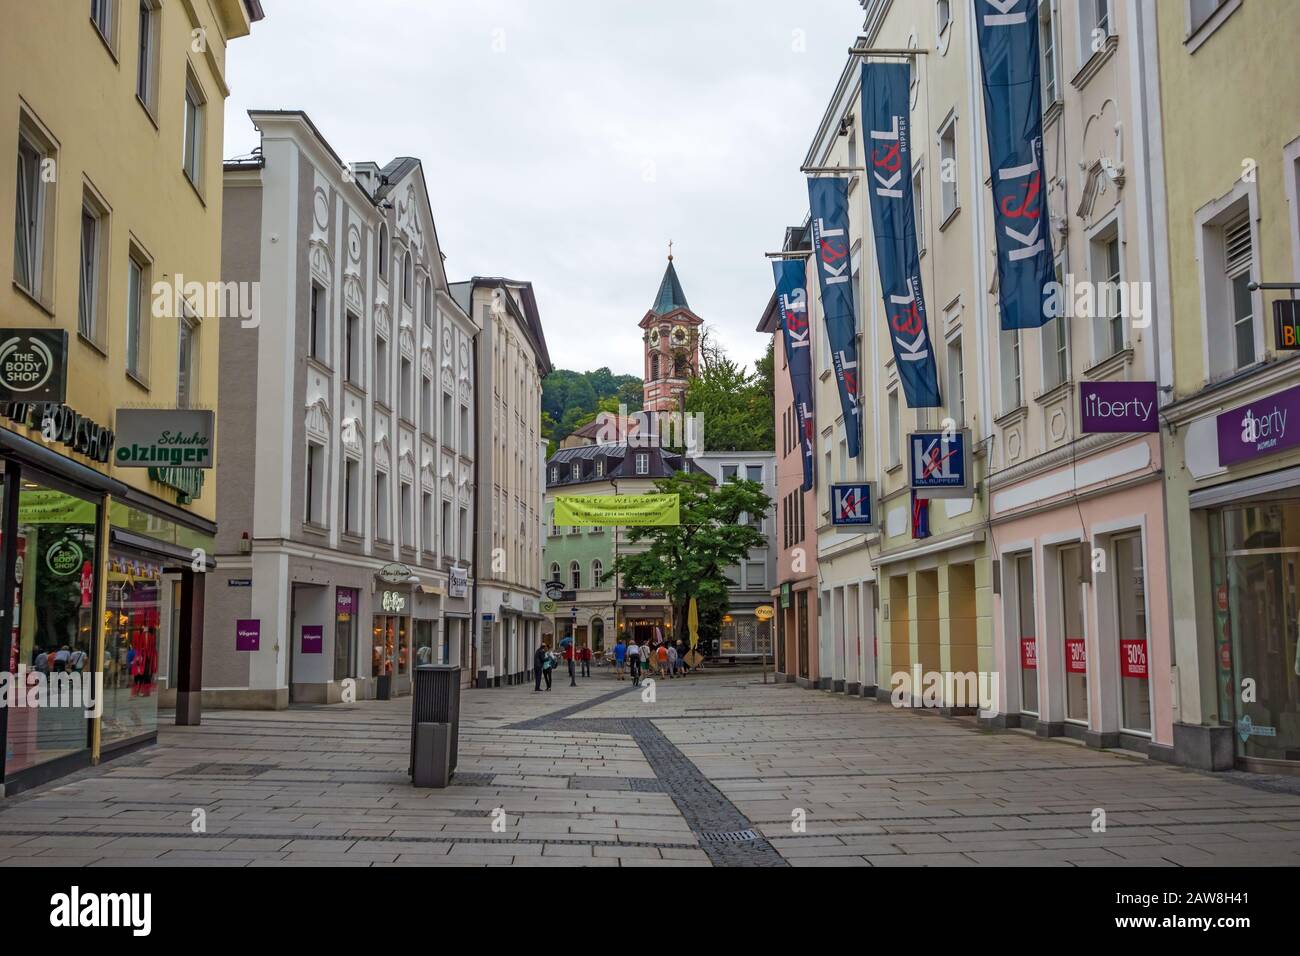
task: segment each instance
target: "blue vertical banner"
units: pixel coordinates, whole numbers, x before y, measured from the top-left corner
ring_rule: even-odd
[[[802,258],[773,261],[777,305],[783,331],[783,340],[794,400],[803,467],[802,489],[807,492],[813,489],[815,453],[814,446],[815,422],[809,308],[806,283],[806,262]]]
[[[912,180],[910,117],[910,66],[905,63],[865,63],[862,68],[862,113],[868,141],[866,173],[874,238],[886,318],[898,371],[907,403],[910,408],[939,407],[941,400],[921,281]]]
[[[981,65],[994,204],[1001,326],[1005,330],[1042,327],[1051,317],[1047,308],[1048,284],[1055,280],[1044,169],[1037,0],[973,0]]]
[[[860,455],[861,431],[855,304],[852,283],[851,246],[848,211],[848,180],[838,177],[811,177],[808,182],[813,238],[813,256],[819,280],[823,314],[844,420],[848,457],[856,458]]]

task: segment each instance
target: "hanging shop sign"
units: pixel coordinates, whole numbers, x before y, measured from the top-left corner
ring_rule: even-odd
[[[60,443],[98,463],[107,463],[111,457],[115,439],[114,432],[75,411],[67,405],[48,402],[0,401],[0,416],[32,429],[40,431],[47,441]]]
[[[1300,385],[1220,414],[1216,419],[1219,465],[1226,467],[1283,451],[1300,445]]]
[[[145,467],[166,466],[205,469],[215,467],[213,459],[215,416],[212,410],[190,409],[149,409],[127,408],[116,412],[117,442],[115,461],[119,467]]]
[[[66,399],[68,336],[67,330],[45,329],[2,329],[0,333],[0,401],[65,403]]]
[[[455,598],[462,598],[466,596],[468,591],[468,568],[453,567],[449,569],[449,582],[448,586],[449,596]]]
[[[994,208],[1001,329],[1041,328],[1050,317],[1046,302],[1055,279],[1044,171],[1040,76],[1038,0],[975,0],[975,24],[980,54]]]
[[[792,584],[788,582],[781,584],[780,600],[782,609],[789,609],[792,604]]]
[[[547,598],[552,601],[560,600],[560,595],[566,590],[563,582],[553,580],[544,583],[544,592]]]
[[[848,211],[848,180],[841,177],[813,177],[808,180],[814,255],[821,294],[823,317],[840,398],[848,456],[856,459],[860,454],[861,426],[856,318],[852,282],[851,242]]]
[[[666,599],[666,595],[664,591],[638,588],[625,588],[620,590],[620,600],[629,601],[657,601]]]
[[[679,494],[646,494],[642,495],[557,495],[554,501],[556,525],[618,527],[647,526],[677,526],[680,522]]]
[[[875,498],[875,488],[872,482],[865,483],[833,484],[830,489],[832,502],[831,515],[833,526],[854,528],[862,530],[876,527],[877,523],[874,506]]]
[[[784,259],[773,262],[777,307],[780,315],[787,366],[790,377],[801,451],[803,473],[802,490],[809,491],[813,488],[815,456],[814,442],[815,428],[813,379],[810,339],[809,305],[806,284],[806,265],[802,259]]]
[[[301,635],[301,654],[323,654],[323,625],[303,625]]]
[[[153,480],[175,491],[177,504],[189,504],[200,497],[204,483],[205,471],[199,468],[171,467],[149,467],[148,476]]]
[[[1157,383],[1153,381],[1101,381],[1080,383],[1080,408],[1082,433],[1154,433],[1159,431]]]
[[[775,615],[775,609],[769,605],[764,605],[754,608],[754,615],[757,620],[763,622],[771,620]]]
[[[909,407],[939,407],[941,400],[922,286],[916,229],[912,172],[910,118],[910,66],[906,63],[864,63],[862,67],[862,113],[870,134],[866,162],[868,194],[886,320],[901,383]]]
[[[236,623],[236,651],[258,651],[260,647],[260,619],[239,619]]]
[[[406,595],[402,592],[390,590],[384,590],[381,595],[381,607],[384,612],[389,613],[398,614],[405,611],[407,600]]]
[[[398,562],[392,562],[381,567],[376,573],[376,577],[383,582],[393,584],[407,584],[414,573],[410,567]]]
[[[971,436],[969,430],[960,429],[951,431],[917,432],[908,435],[910,487],[925,498],[968,498],[972,496]]]
[[[1286,351],[1300,350],[1300,299],[1282,299],[1273,301],[1273,311],[1276,349]]]

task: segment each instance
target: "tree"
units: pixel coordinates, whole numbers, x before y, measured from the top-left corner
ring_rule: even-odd
[[[588,372],[577,372],[565,369],[556,369],[543,380],[542,410],[556,423],[549,439],[556,445],[575,430],[592,421],[599,410],[617,411],[620,402],[627,405],[630,412],[642,408],[642,380],[633,375],[614,375],[607,366]]]
[[[771,342],[766,354],[756,362],[754,375],[730,358],[707,330],[701,337],[701,373],[688,383],[683,410],[689,414],[700,414],[703,423],[704,451],[746,451],[775,450],[775,418]]]
[[[702,634],[709,619],[719,620],[729,605],[725,568],[738,566],[753,549],[766,547],[767,539],[757,528],[757,519],[771,508],[771,500],[758,483],[734,478],[718,486],[708,474],[682,470],[655,482],[658,493],[679,495],[679,526],[631,527],[626,536],[630,544],[646,543],[646,550],[631,554],[620,554],[602,580],[622,575],[622,586],[664,591],[672,605],[673,632],[687,640],[687,613],[691,597],[698,599]],[[755,517],[742,524],[744,514]]]

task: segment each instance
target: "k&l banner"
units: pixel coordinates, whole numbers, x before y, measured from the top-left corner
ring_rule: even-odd
[[[854,295],[852,286],[851,247],[849,231],[847,180],[839,177],[814,178],[808,182],[813,233],[813,249],[820,285],[824,320],[836,376],[844,419],[848,456],[856,459],[860,453],[861,431]]]
[[[777,305],[781,319],[788,368],[792,386],[803,465],[803,491],[809,491],[813,488],[814,448],[814,402],[810,340],[809,305],[805,281],[806,265],[803,259],[786,259],[773,261]]]
[[[1055,280],[1044,176],[1037,0],[974,0],[982,73],[994,206],[1002,330],[1042,327],[1048,319],[1045,288]]]
[[[910,67],[904,63],[865,63],[862,69],[863,120],[868,130],[869,147],[866,166],[873,229],[887,324],[908,407],[938,407],[941,403],[921,281],[913,201],[909,112],[910,102]]]

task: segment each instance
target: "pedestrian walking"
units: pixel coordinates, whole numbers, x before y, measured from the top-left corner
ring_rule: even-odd
[[[543,678],[545,679],[547,691],[551,690],[552,680],[553,659],[550,654],[548,646],[542,642],[536,650],[534,656],[535,692],[540,692]]]
[[[667,654],[670,679],[677,676],[678,660],[678,656],[676,648],[670,643],[667,648]]]
[[[666,676],[668,657],[667,648],[665,643],[660,643],[656,651],[657,667],[657,673],[662,678]]]
[[[592,649],[588,646],[584,646],[581,650],[580,655],[582,670],[582,676],[588,678],[591,676],[590,668],[593,655]]]
[[[641,649],[638,643],[634,639],[627,644],[626,657],[633,686],[637,686],[640,684],[641,672],[640,667]]]
[[[567,663],[567,667],[570,678],[570,687],[576,687],[575,652],[575,647],[571,640],[564,648],[564,658]]]
[[[616,669],[616,679],[621,681],[625,679],[625,664],[627,653],[627,647],[623,638],[619,638],[614,649],[614,654]]]

